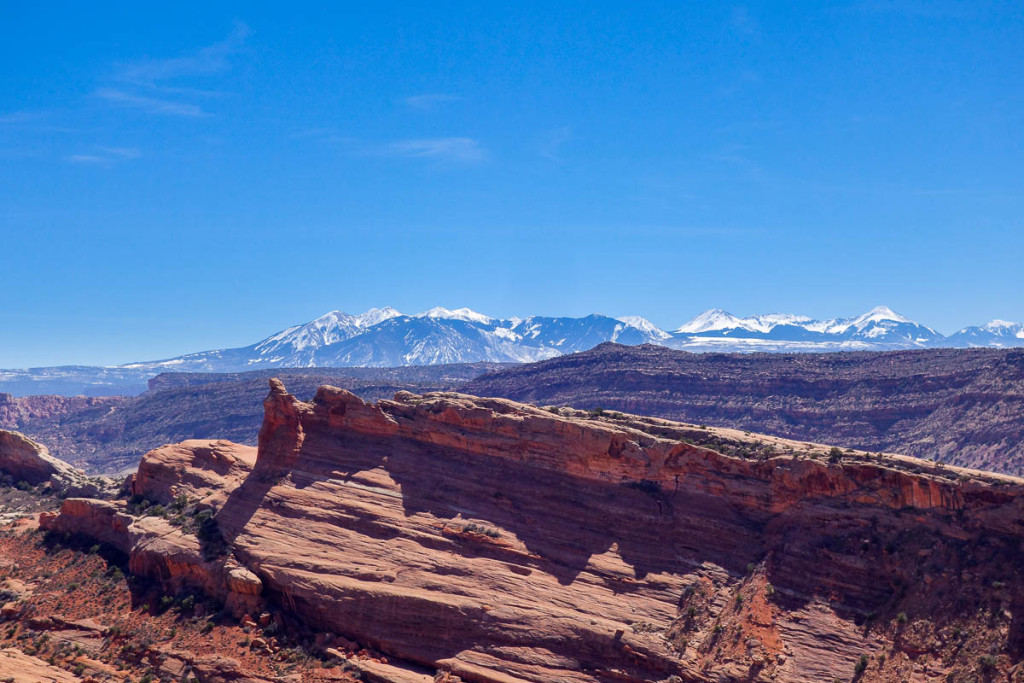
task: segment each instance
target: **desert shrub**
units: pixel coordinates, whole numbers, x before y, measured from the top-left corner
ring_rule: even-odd
[[[475,533],[485,535],[491,538],[496,538],[500,536],[500,532],[495,529],[473,523],[470,523],[463,526],[462,531],[469,533]]]
[[[208,510],[203,510],[196,515],[195,520],[197,524],[196,535],[201,545],[204,558],[208,560],[224,555],[227,551],[227,544],[220,530],[212,511]]]

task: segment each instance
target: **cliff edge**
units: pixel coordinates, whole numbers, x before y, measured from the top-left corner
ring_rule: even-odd
[[[191,442],[152,451],[141,462],[131,504],[72,499],[41,523],[51,531],[85,533],[127,551],[132,570],[174,585],[193,584],[223,599],[238,615],[277,605],[315,628],[373,647],[389,656],[481,683],[631,681],[920,681],[994,674],[1017,676],[1024,645],[1024,591],[1016,569],[1024,562],[1023,481],[891,455],[862,453],[740,432],[599,411],[546,410],[510,401],[447,393],[409,394],[371,404],[337,387],[321,387],[311,402],[299,401],[272,379],[257,450],[224,442]]]

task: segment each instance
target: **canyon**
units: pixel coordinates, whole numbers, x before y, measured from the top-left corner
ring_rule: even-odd
[[[891,454],[871,453],[604,410],[543,409],[513,401],[451,393],[399,394],[370,404],[344,389],[324,386],[306,403],[272,379],[256,448],[218,440],[190,441],[146,453],[131,484],[131,500],[66,499],[58,512],[43,512],[39,523],[52,534],[94,538],[126,554],[131,572],[158,581],[169,594],[191,585],[218,599],[244,624],[261,614],[285,613],[315,630],[329,651],[353,642],[381,653],[394,670],[376,673],[384,680],[459,680],[480,683],[528,681],[833,681],[1021,680],[1023,592],[1018,568],[1024,559],[1024,481],[1012,477],[968,470]]]
[[[71,398],[53,396],[0,399],[0,428],[15,429],[46,445],[51,453],[92,474],[123,473],[134,469],[143,453],[162,445],[195,438],[220,438],[254,446],[262,420],[261,401],[268,377],[279,375],[298,397],[310,398],[322,383],[346,388],[366,400],[376,401],[402,390],[418,393],[453,390],[538,404],[608,409],[868,450],[898,452],[951,465],[1024,475],[1024,351],[1016,349],[936,349],[882,353],[800,354],[696,354],[657,347],[607,344],[589,351],[521,366],[490,363],[419,367],[267,370],[242,373],[165,373],[151,379],[148,392],[136,397]]]
[[[453,388],[474,377],[504,367],[497,363],[387,368],[315,368],[237,373],[164,373],[150,380],[148,391],[138,396],[96,397],[31,396],[17,397],[0,394],[0,428],[19,430],[47,447],[50,453],[91,474],[121,474],[135,469],[142,454],[158,446],[194,438],[221,438],[254,444],[262,419],[260,405],[268,377],[276,374],[303,395],[311,396],[320,384],[339,385],[370,401],[388,397],[401,390],[421,392]]]
[[[601,408],[834,444],[863,450],[896,452],[954,465],[1018,475],[1024,474],[1024,349],[941,349],[879,353],[792,354],[693,354],[659,347],[604,344],[590,351],[496,371],[461,385],[460,391],[545,405],[569,405],[580,408]]]

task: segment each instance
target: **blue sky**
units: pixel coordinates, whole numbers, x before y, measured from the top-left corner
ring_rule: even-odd
[[[881,303],[946,333],[997,317],[1024,321],[1024,12],[1020,3],[877,2],[835,3],[545,3],[493,9],[480,2],[387,7],[254,3],[103,3],[103,8],[0,3],[0,228],[5,254],[0,367],[134,361],[247,343],[335,308],[353,312],[388,304],[410,313],[436,306],[469,307],[494,315],[639,314],[668,329],[713,306],[741,315],[781,311],[824,317],[859,313]]]

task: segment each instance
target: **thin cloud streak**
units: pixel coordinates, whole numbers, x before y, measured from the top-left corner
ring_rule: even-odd
[[[46,123],[50,113],[42,111],[29,111],[21,110],[0,116],[0,127],[29,132],[52,133],[73,133],[78,131],[73,128]]]
[[[238,22],[229,36],[224,40],[202,48],[191,55],[164,59],[148,59],[120,65],[117,79],[139,85],[160,88],[158,81],[182,77],[210,75],[226,71],[230,66],[230,57],[240,49],[249,33],[249,28],[245,23]]]
[[[230,57],[239,51],[249,33],[248,27],[239,21],[226,39],[202,48],[189,55],[165,59],[146,59],[117,65],[113,78],[116,83],[99,88],[94,92],[95,96],[118,105],[135,108],[150,114],[189,117],[202,117],[208,115],[198,104],[180,101],[180,98],[209,97],[218,95],[218,91],[202,88],[194,88],[178,84],[170,85],[164,81],[214,75],[228,70],[231,65]]]
[[[484,161],[487,157],[487,152],[476,139],[463,137],[450,137],[446,138],[414,139],[396,141],[382,146],[376,149],[375,153],[384,156],[411,158],[429,158],[466,163],[476,163]]]
[[[844,8],[846,12],[865,14],[899,14],[934,19],[972,19],[981,16],[986,8],[980,3],[975,4],[963,2],[941,2],[933,0],[864,0]]]
[[[407,97],[402,100],[405,105],[413,109],[430,112],[435,111],[445,104],[461,100],[461,97],[454,95],[439,93],[427,93],[418,95]]]
[[[312,142],[324,145],[340,146],[350,155],[416,159],[430,159],[468,164],[483,162],[489,157],[488,151],[477,139],[465,137],[420,138],[396,140],[389,142],[374,142],[340,134],[337,129],[319,127],[297,131],[291,135],[292,139]]]
[[[78,154],[65,157],[69,163],[78,164],[110,166],[116,163],[141,158],[142,154],[140,150],[136,148],[116,147],[98,147],[96,152],[88,154]]]
[[[563,160],[560,154],[561,148],[572,139],[572,129],[568,126],[563,126],[550,131],[539,152],[541,156],[555,162],[562,162]]]
[[[759,25],[745,6],[737,6],[732,8],[729,25],[732,31],[737,35],[744,38],[754,38],[760,35]]]
[[[0,116],[0,125],[14,125],[27,123],[39,119],[40,115],[36,113],[24,111],[16,111],[5,115]]]
[[[200,117],[208,115],[198,105],[145,96],[137,95],[113,88],[102,88],[93,93],[98,97],[117,104],[140,109],[148,113],[190,117]]]

